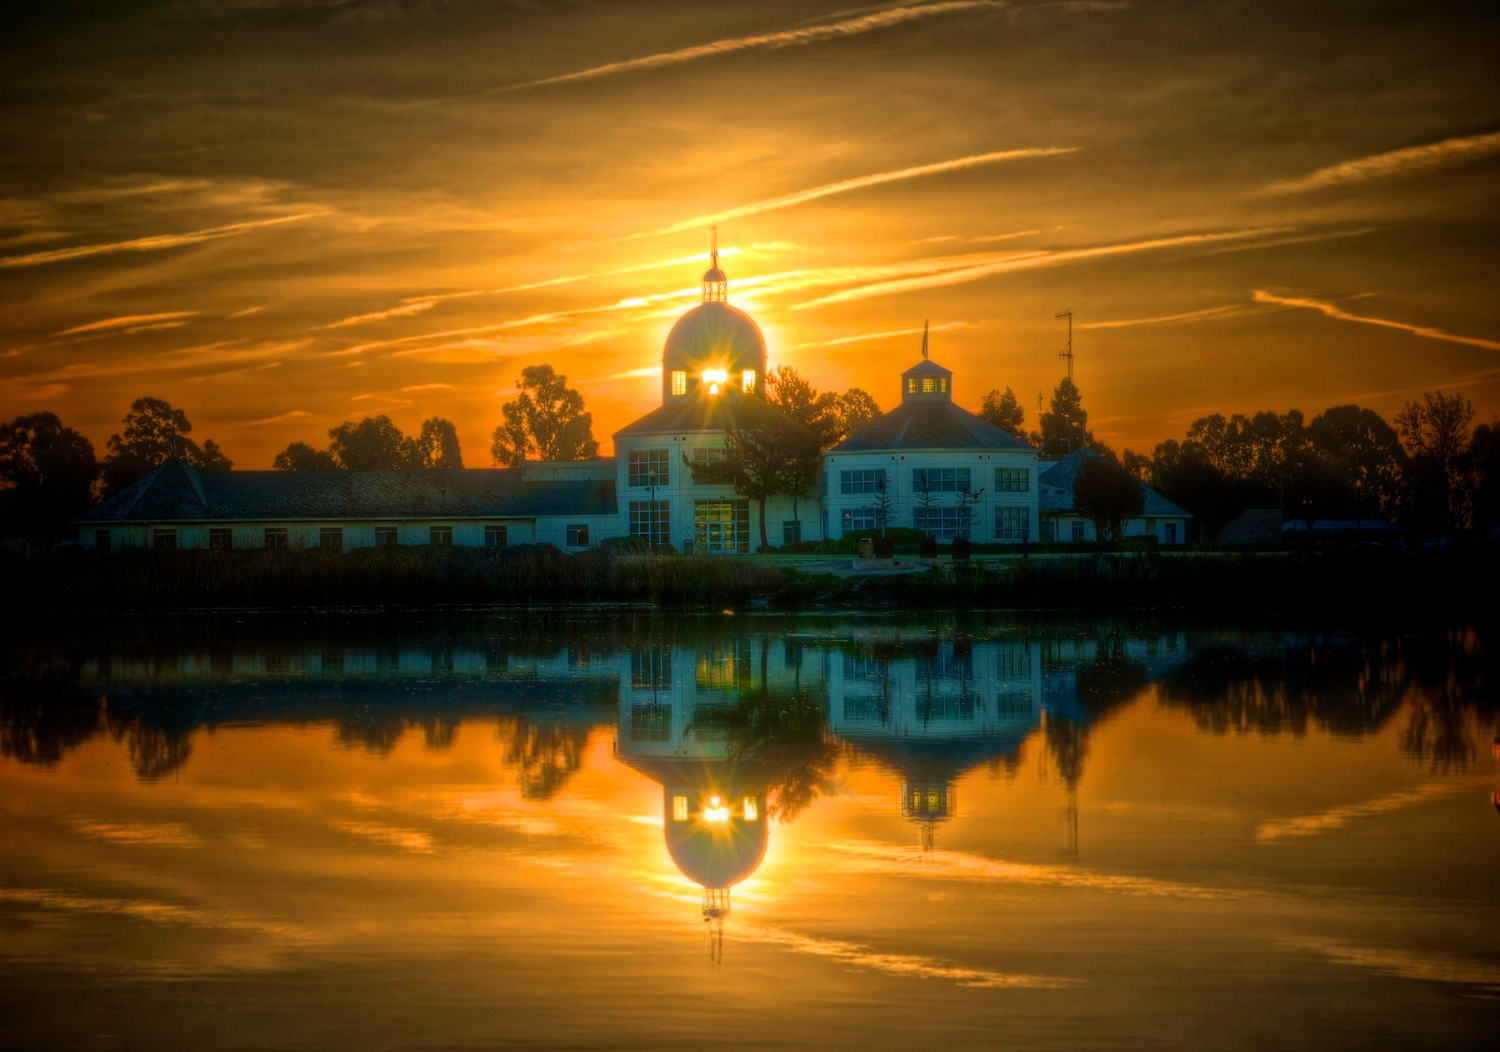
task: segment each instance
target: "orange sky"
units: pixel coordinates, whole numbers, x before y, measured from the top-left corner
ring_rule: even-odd
[[[887,409],[930,317],[934,358],[955,370],[957,401],[974,409],[987,389],[1013,386],[1035,425],[1036,401],[1062,375],[1063,309],[1075,311],[1076,374],[1097,435],[1115,447],[1148,448],[1207,413],[1369,404],[1388,416],[1425,388],[1462,392],[1486,421],[1500,413],[1500,303],[1495,299],[1498,130],[1495,14],[1447,6],[1406,10],[1365,4],[995,3],[965,0],[850,8],[835,4],[582,3],[533,9],[451,3],[163,0],[100,13],[62,4],[7,19],[0,132],[0,418],[49,408],[102,446],[136,396],[168,398],[242,468],[263,468],[292,439],[322,444],[338,422],[384,411],[409,432],[434,413],[456,421],[468,466],[488,465],[489,437],[522,366],[550,362],[584,393],[600,440],[658,402],[660,344],[674,317],[696,300],[710,226],[718,224],[732,300],[761,322],[774,364],[791,364],[822,388],[865,387]]]

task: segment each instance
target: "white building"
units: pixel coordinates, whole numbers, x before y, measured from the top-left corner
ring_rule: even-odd
[[[1085,462],[1101,456],[1085,446],[1058,460],[1041,463],[1039,481],[1042,530],[1040,535],[1043,542],[1090,542],[1098,540],[1093,521],[1075,508],[1073,485]],[[1155,537],[1160,545],[1179,545],[1185,543],[1189,513],[1144,483],[1138,483],[1143,499],[1142,514],[1125,521],[1122,528],[1123,537]]]
[[[878,536],[882,526],[915,527],[943,543],[963,535],[976,542],[1021,543],[1038,537],[1037,449],[953,403],[953,373],[927,359],[927,342],[924,334],[922,360],[901,375],[901,405],[823,454],[824,535],[835,538],[850,534]]]

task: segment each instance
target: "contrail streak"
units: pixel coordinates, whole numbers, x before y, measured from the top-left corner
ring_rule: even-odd
[[[0,257],[0,268],[12,268],[40,265],[112,253],[161,250],[240,234],[250,230],[326,215],[328,212],[313,212],[278,218],[248,222],[178,234],[158,235],[121,242],[54,250],[17,256]]]
[[[745,216],[783,208],[834,195],[879,185],[987,164],[1024,158],[1041,157],[1077,152],[1078,147],[1050,147],[999,151],[864,176],[812,188],[711,214],[694,217],[642,236],[664,235],[707,226]]]
[[[949,0],[939,3],[903,6],[830,24],[716,41],[705,44],[607,64],[580,71],[508,86],[497,90],[507,92],[542,86],[590,80],[618,74],[677,65],[752,49],[775,49],[812,44],[827,40],[853,36],[915,20],[964,11],[1010,8],[1014,5],[1002,0]]]
[[[1320,169],[1303,178],[1274,183],[1265,188],[1264,193],[1293,194],[1339,186],[1428,174],[1441,169],[1481,160],[1500,152],[1500,131],[1485,134],[1447,139],[1441,142],[1406,148],[1352,160]]]
[[[1306,308],[1316,310],[1333,319],[1356,322],[1405,331],[1417,336],[1500,351],[1500,341],[1452,334],[1439,329],[1349,313],[1331,304],[1308,298],[1282,297],[1263,290],[1254,290],[1253,297],[1256,302]]]
[[[118,329],[128,329],[138,326],[190,317],[199,313],[195,311],[180,311],[150,314],[126,316],[98,321],[74,327],[55,334],[62,336]]]

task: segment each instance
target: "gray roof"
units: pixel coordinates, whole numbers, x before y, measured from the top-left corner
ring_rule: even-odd
[[[526,481],[521,468],[342,471],[239,471],[202,473],[178,461],[169,461],[81,516],[79,522],[263,521],[409,519],[494,519],[570,515],[611,515],[617,512],[614,481],[596,480]]]
[[[1034,451],[1033,446],[950,402],[905,402],[828,451],[832,453],[860,452],[893,449],[911,450],[986,449]]]
[[[1099,454],[1084,447],[1041,469],[1038,476],[1040,511],[1074,511],[1073,485],[1086,460],[1101,459]],[[1191,518],[1190,514],[1144,483],[1137,483],[1145,496],[1141,517],[1172,517]]]
[[[765,422],[770,415],[780,415],[755,395],[745,396],[731,389],[722,395],[701,397],[679,402],[669,402],[615,432],[616,437],[643,434],[671,434],[697,432],[722,432],[734,428],[742,428]]]

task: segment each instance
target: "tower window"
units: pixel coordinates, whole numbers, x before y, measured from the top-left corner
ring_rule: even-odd
[[[907,381],[907,389],[908,393],[917,393],[917,379],[911,376]]]
[[[945,376],[939,379],[939,390],[945,394],[948,390],[948,380]]]
[[[686,394],[687,384],[687,375],[685,370],[673,370],[671,373],[671,394],[680,396]]]
[[[686,796],[680,795],[674,795],[672,799],[672,815],[673,821],[680,822],[686,821],[688,817],[688,802]]]
[[[934,393],[936,390],[936,382],[934,378],[929,377],[922,378],[921,387],[922,393]]]
[[[752,369],[747,369],[742,371],[742,388],[745,393],[754,393],[756,386],[756,372]]]

